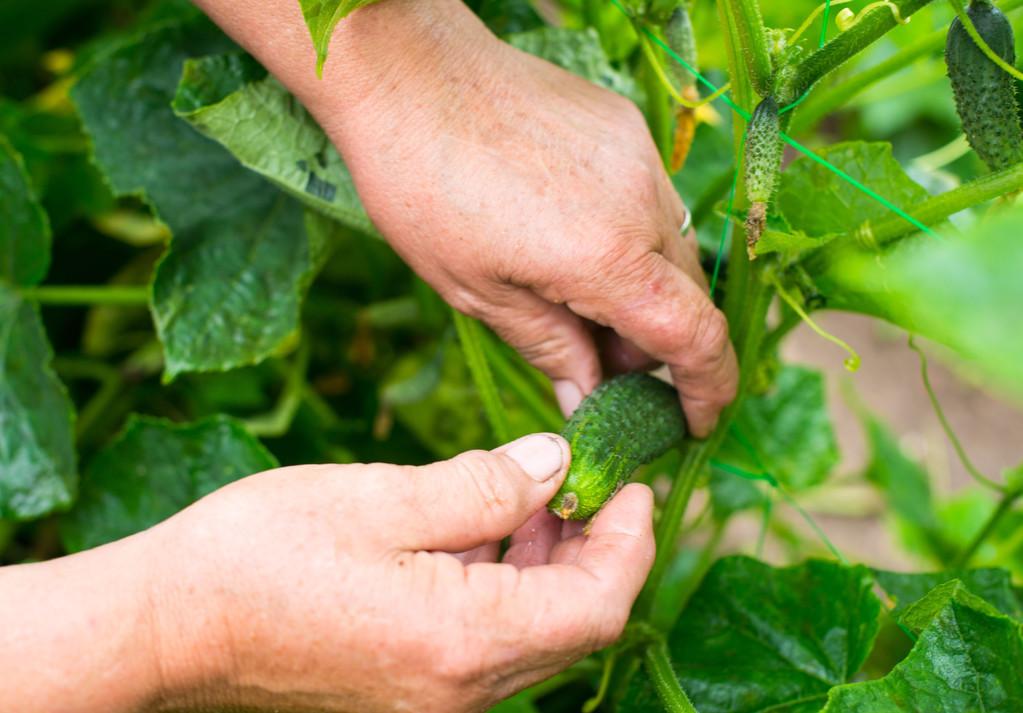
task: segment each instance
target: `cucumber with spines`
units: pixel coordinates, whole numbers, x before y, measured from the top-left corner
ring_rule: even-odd
[[[945,58],[958,112],[968,141],[978,155],[991,170],[998,171],[1023,161],[1023,130],[1020,125],[1014,78],[987,57],[970,36],[958,17],[953,21],[947,36]],[[1015,47],[1012,27],[1005,15],[990,2],[974,0],[968,8],[967,14],[980,36],[998,56],[1010,64],[1015,63]]]
[[[635,373],[617,377],[602,384],[582,402],[565,426],[561,434],[569,443],[572,455],[570,467],[563,484],[548,506],[551,511],[563,519],[583,520],[593,516],[624,484],[638,467],[653,460],[681,442],[687,431],[677,391],[666,383],[649,375]]]
[[[748,126],[745,147],[745,174],[747,198],[750,204],[746,222],[747,249],[750,260],[755,259],[755,247],[766,225],[767,210],[776,190],[784,148],[781,136],[781,125],[778,105],[772,97],[768,96],[756,107]]]

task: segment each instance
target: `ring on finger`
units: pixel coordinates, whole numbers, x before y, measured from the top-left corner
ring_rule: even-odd
[[[680,235],[686,236],[692,227],[693,223],[692,216],[691,212],[686,208],[682,224],[679,230]]]

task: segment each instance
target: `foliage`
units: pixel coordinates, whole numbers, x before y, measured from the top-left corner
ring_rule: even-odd
[[[836,30],[837,0],[822,31],[816,0],[773,3],[739,0],[688,3],[705,81],[731,88],[715,103],[680,113],[672,80],[709,96],[712,89],[676,67],[661,32],[676,2],[473,0],[469,6],[514,48],[546,58],[639,104],[664,157],[671,157],[675,115],[699,121],[686,169],[672,178],[694,215],[716,300],[728,317],[742,369],[741,393],[712,436],[655,461],[638,476],[658,486],[658,559],[621,643],[501,705],[501,711],[571,711],[609,684],[594,705],[617,711],[685,710],[687,697],[698,711],[1010,711],[1022,708],[1023,469],[981,479],[979,488],[948,495],[876,415],[857,405],[869,454],[863,472],[835,478],[841,461],[822,372],[779,361],[788,331],[823,307],[870,315],[942,345],[929,351],[1014,398],[1023,397],[1023,346],[1020,329],[1023,210],[1012,203],[1023,182],[1019,164],[992,173],[964,143],[941,53],[954,10],[926,0],[869,4]],[[41,559],[102,544],[153,525],[220,486],[278,463],[381,461],[420,463],[498,442],[494,434],[557,430],[563,425],[547,381],[485,328],[452,314],[381,240],[359,200],[343,158],[289,91],[183,0],[50,2],[45,7],[9,0],[0,11],[0,551],[3,563]],[[896,573],[819,556],[827,547],[790,525],[816,503],[836,500],[849,480],[873,490],[902,552],[921,572]],[[787,143],[783,172],[764,197],[764,230],[750,261],[743,231],[750,209],[742,167],[747,119],[765,98],[779,106],[777,138]],[[301,0],[321,70],[337,24],[366,1]],[[722,544],[732,522],[761,518],[761,541]],[[779,566],[724,551],[759,552],[763,537],[777,545]],[[693,491],[709,493],[705,514],[686,513]],[[1001,10],[1018,25],[1023,0],[1001,0]]]

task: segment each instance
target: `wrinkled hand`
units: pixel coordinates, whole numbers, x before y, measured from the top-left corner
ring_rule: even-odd
[[[304,466],[269,471],[228,486],[147,533],[151,550],[162,563],[154,589],[160,602],[156,640],[161,643],[165,686],[176,680],[174,662],[203,676],[184,685],[194,701],[282,710],[467,712],[484,710],[500,699],[549,676],[619,636],[653,559],[652,494],[644,485],[629,485],[601,512],[588,536],[561,533],[561,523],[542,510],[564,477],[569,458],[567,444],[558,437],[537,434],[491,452],[468,452],[451,460],[419,468],[388,465]],[[502,563],[495,563],[489,544],[515,532]],[[481,546],[485,548],[466,555],[449,555]]]
[[[599,383],[602,371],[591,323],[612,328],[618,334],[609,347],[626,366],[639,367],[650,357],[669,366],[694,435],[707,436],[721,408],[734,398],[738,373],[723,314],[709,301],[694,234],[678,235],[686,211],[664,170],[641,113],[628,100],[502,43],[487,32],[460,2],[414,3],[409,0],[389,0],[352,14],[334,51],[344,58],[327,70],[345,78],[346,110],[316,115],[343,152],[373,221],[407,262],[458,310],[483,320],[555,381],[562,406],[570,410]],[[359,73],[366,67],[377,68],[368,78]]]

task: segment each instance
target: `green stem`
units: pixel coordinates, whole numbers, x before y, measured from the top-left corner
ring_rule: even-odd
[[[947,36],[947,28],[942,28],[914,41],[885,60],[869,68],[861,70],[847,80],[817,94],[800,107],[793,122],[791,133],[798,134],[809,130],[825,117],[874,84],[899,71],[905,69],[922,57],[938,52],[945,44]],[[1006,0],[1001,6],[1001,10],[1007,14],[1023,6],[1023,0]]]
[[[933,409],[947,437],[952,444],[962,465],[977,482],[987,487],[1000,492],[1004,492],[1004,487],[995,482],[983,474],[973,463],[948,420],[933,388],[929,377],[928,360],[922,349],[915,342],[914,335],[910,334],[907,345],[919,356],[921,378]]]
[[[540,390],[532,380],[518,370],[504,351],[498,348],[493,348],[488,350],[491,365],[498,379],[506,384],[510,389],[522,402],[542,429],[554,432],[560,431],[564,424],[564,419],[556,406],[545,398],[545,394]]]
[[[996,528],[1004,516],[1010,512],[1015,503],[1023,494],[1023,489],[1016,489],[1004,492],[996,509],[978,533],[961,553],[953,565],[954,568],[961,569],[967,568],[971,560],[977,551]]]
[[[646,645],[644,653],[644,662],[646,669],[661,702],[668,713],[698,713],[682,688],[673,669],[666,645],[663,641]]]
[[[948,192],[929,198],[906,211],[925,226],[937,225],[958,212],[977,205],[1023,189],[1023,161],[1021,163],[998,172],[987,174]],[[807,273],[817,275],[825,271],[832,262],[853,244],[857,242],[877,248],[918,232],[917,228],[896,215],[864,223],[854,232],[843,238],[833,241],[810,255],[806,263]]]
[[[671,99],[658,74],[659,69],[658,60],[650,45],[650,41],[644,33],[638,33],[641,45],[644,50],[641,63],[641,74],[646,95],[646,114],[651,133],[666,167],[670,165],[673,140],[673,115]]]
[[[149,288],[144,286],[47,286],[23,288],[22,294],[25,298],[37,301],[42,304],[66,306],[147,306],[149,299]]]
[[[483,327],[475,320],[455,310],[452,310],[454,323],[468,367],[482,402],[484,410],[495,437],[499,443],[506,443],[511,440],[511,428],[488,362],[484,345]]]
[[[899,24],[891,7],[881,5],[865,13],[852,28],[838,35],[799,64],[792,76],[777,90],[779,104],[786,105],[798,99],[820,79],[853,57]],[[901,18],[906,19],[933,0],[893,0]]]
[[[310,351],[308,342],[303,340],[294,358],[285,373],[284,383],[277,402],[269,412],[246,419],[243,423],[253,436],[274,438],[282,436],[289,430],[305,394],[306,387],[305,380],[309,365]]]
[[[758,0],[729,0],[739,42],[739,47],[752,85],[759,95],[766,96],[773,93],[773,69],[766,32]]]
[[[57,357],[53,361],[53,367],[64,380],[84,379],[96,381],[99,386],[95,393],[78,412],[75,424],[76,440],[81,443],[100,417],[109,413],[111,405],[119,394],[124,383],[121,372],[106,363],[83,358]]]

